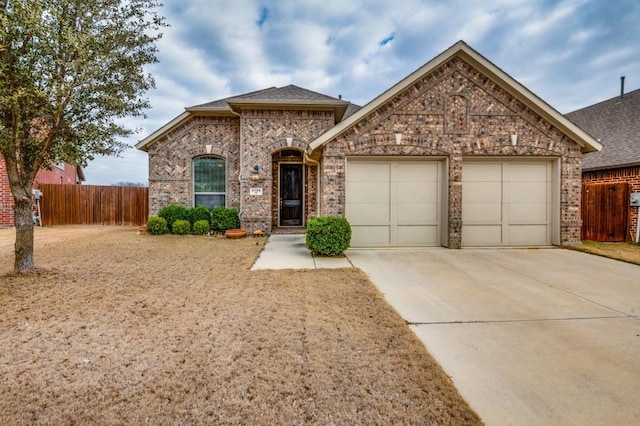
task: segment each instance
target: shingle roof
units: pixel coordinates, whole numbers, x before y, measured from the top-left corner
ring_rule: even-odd
[[[336,98],[306,89],[293,85],[289,85],[284,87],[272,87],[256,91],[234,96],[187,108],[187,109],[196,108],[224,108],[229,109],[229,102],[239,101],[272,102],[289,102],[293,101],[304,102],[318,102],[316,101],[340,102],[341,99]]]
[[[631,166],[640,164],[640,89],[626,93],[623,97],[619,96],[566,114],[566,117],[597,139],[604,145],[603,149],[599,152],[588,153],[583,156],[583,170],[593,170]]]

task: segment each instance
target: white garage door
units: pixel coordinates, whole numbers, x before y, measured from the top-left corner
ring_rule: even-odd
[[[442,168],[441,162],[393,161],[373,161],[349,160],[347,169],[346,188],[346,216],[352,227],[352,247],[413,246],[440,246],[439,229]]]
[[[551,244],[552,204],[552,163],[545,161],[525,161],[484,162],[467,160],[463,162],[462,207],[462,246],[537,246]]]

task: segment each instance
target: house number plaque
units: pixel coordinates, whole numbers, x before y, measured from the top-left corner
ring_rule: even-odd
[[[249,191],[250,195],[255,196],[259,196],[263,195],[263,189],[261,188],[250,188]]]

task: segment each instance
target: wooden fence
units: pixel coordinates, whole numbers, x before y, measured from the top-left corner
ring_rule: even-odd
[[[607,242],[621,242],[627,240],[627,233],[630,197],[630,185],[626,183],[602,184],[582,184],[582,239],[587,240]]]
[[[52,184],[43,184],[39,186],[43,194],[40,201],[42,222],[42,226],[55,225],[84,224],[119,225],[139,226],[146,223],[148,214],[148,188],[144,187],[103,186]]]

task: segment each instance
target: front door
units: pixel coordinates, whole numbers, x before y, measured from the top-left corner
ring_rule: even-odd
[[[302,164],[292,164],[280,163],[280,186],[279,190],[280,198],[280,215],[279,226],[303,226],[303,191]]]

